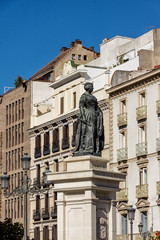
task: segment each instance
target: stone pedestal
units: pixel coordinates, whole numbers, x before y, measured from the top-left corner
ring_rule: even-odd
[[[116,198],[116,193],[119,189],[119,182],[125,180],[125,175],[123,174],[107,171],[107,160],[103,158],[89,155],[90,156],[80,156],[67,158],[65,161],[65,170],[67,171],[48,174],[48,180],[54,181],[54,186],[53,190],[57,193],[57,218],[58,236],[58,240],[98,240],[102,239],[107,240],[115,239],[115,222],[113,222],[115,213],[114,208],[114,204],[112,204]]]

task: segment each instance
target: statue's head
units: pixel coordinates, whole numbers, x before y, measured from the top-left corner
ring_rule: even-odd
[[[87,82],[84,84],[84,88],[85,90],[90,92],[90,94],[93,90],[93,83],[91,82]]]

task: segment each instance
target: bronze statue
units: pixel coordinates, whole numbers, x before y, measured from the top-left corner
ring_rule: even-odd
[[[93,84],[90,82],[86,82],[84,86],[85,91],[82,95],[79,102],[80,113],[77,120],[76,138],[75,143],[75,151],[74,149],[73,154],[74,156],[87,155],[95,155],[100,156],[101,154],[101,150],[103,149],[104,145],[104,133],[103,118],[103,114],[101,110],[98,106],[97,98],[91,94],[93,90]]]

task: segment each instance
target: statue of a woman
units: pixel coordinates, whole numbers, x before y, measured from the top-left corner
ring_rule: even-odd
[[[93,90],[93,84],[90,82],[86,82],[84,86],[85,91],[82,95],[79,102],[80,113],[77,120],[77,127],[75,145],[75,149],[73,152],[74,157],[75,156],[86,155],[92,154],[90,155],[96,155],[100,156],[104,145],[104,135],[103,118],[103,114],[101,110],[98,106],[98,103],[96,97],[91,94]]]

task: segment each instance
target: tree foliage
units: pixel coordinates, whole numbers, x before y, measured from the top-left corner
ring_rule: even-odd
[[[0,221],[0,239],[3,240],[21,240],[23,239],[24,231],[23,225],[21,223],[17,222],[13,224],[12,221],[12,219],[8,218],[10,219],[5,219],[5,221],[3,222]]]
[[[14,83],[16,88],[22,85],[24,81],[22,77],[23,76],[17,76],[17,78],[16,78]]]

